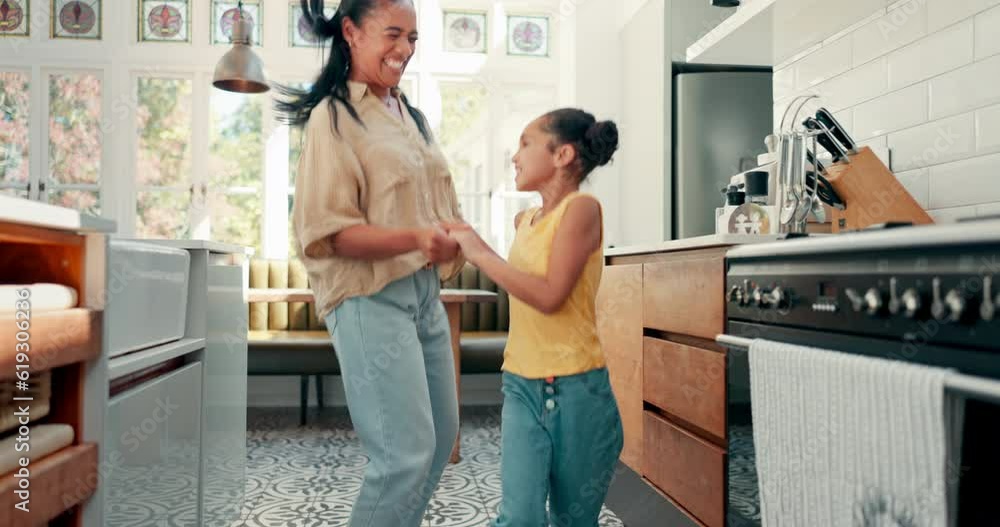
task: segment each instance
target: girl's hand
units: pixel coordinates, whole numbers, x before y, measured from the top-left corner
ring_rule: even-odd
[[[484,257],[492,253],[492,249],[486,243],[468,224],[449,224],[446,226],[450,238],[456,241],[460,246],[463,253],[468,261],[477,266]]]
[[[449,237],[447,233],[439,227],[433,227],[416,231],[417,246],[423,254],[431,263],[438,264],[448,262],[453,260],[457,257],[459,248],[457,241]]]

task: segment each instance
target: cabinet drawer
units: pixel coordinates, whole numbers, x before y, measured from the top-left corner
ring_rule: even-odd
[[[708,527],[720,527],[724,526],[725,506],[725,451],[698,438],[688,432],[677,427],[656,414],[646,411],[644,427],[645,436],[643,470],[643,476]]]
[[[645,337],[643,345],[643,390],[644,400],[693,425],[716,437],[720,442],[725,440],[726,383],[725,357],[722,353],[653,338]]]
[[[668,260],[644,264],[643,277],[643,299],[644,327],[714,340],[716,336],[724,331],[725,306],[724,297],[724,248],[688,254],[682,253]]]

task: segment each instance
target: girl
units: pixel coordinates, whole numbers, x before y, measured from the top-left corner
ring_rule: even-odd
[[[575,109],[558,109],[528,124],[520,139],[520,148],[514,158],[517,190],[540,192],[544,206],[519,213],[515,220],[516,235],[507,263],[488,247],[476,233],[465,225],[449,225],[450,235],[460,243],[464,256],[511,294],[511,326],[504,356],[501,472],[503,497],[494,527],[578,526],[595,527],[623,442],[620,417],[610,384],[596,328],[595,301],[603,266],[603,236],[601,207],[595,198],[579,192],[580,185],[595,167],[609,162],[618,145],[618,132],[614,122],[597,122],[591,114]]]
[[[298,253],[308,271],[320,317],[326,321],[342,371],[351,419],[370,460],[360,492],[351,512],[350,527],[418,527],[458,436],[458,403],[449,324],[439,296],[441,280],[455,275],[463,264],[457,244],[438,226],[438,222],[459,220],[458,202],[446,161],[432,137],[424,117],[397,88],[417,41],[417,20],[412,0],[342,0],[332,20],[323,17],[323,0],[301,1],[317,36],[332,40],[329,61],[308,91],[283,90],[290,98],[276,105],[288,123],[305,126],[305,142],[299,165],[293,211]]]

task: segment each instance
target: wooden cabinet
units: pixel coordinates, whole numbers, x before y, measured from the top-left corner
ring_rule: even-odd
[[[713,527],[726,525],[727,418],[727,351],[713,341],[725,328],[725,256],[728,246],[685,242],[672,247],[669,241],[662,250],[636,254],[613,254],[607,260],[601,292],[598,297],[599,326],[626,432],[626,447],[621,460],[699,525]]]
[[[601,341],[607,359],[609,374],[622,419],[624,435],[624,444],[621,460],[634,471],[641,472],[643,436],[643,422],[642,351],[643,345],[642,322],[642,264],[605,267],[598,296],[597,322]]]
[[[726,372],[725,354],[719,352],[647,337],[644,341],[643,380],[643,396],[644,400],[702,431],[719,444],[725,444],[726,390],[725,378]]]
[[[663,260],[644,264],[643,291],[643,318],[645,327],[663,331],[713,340],[724,329],[725,319],[723,294],[725,273],[723,249],[696,250],[668,254]]]
[[[724,525],[725,471],[725,450],[651,412],[645,412],[645,442],[643,466],[643,476],[669,496],[687,512],[709,527],[720,527]]]

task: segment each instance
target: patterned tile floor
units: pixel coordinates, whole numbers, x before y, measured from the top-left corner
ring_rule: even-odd
[[[367,459],[354,433],[346,409],[327,409],[311,412],[308,427],[298,427],[298,409],[272,409],[250,408],[248,419],[248,453],[247,492],[242,519],[232,527],[329,527],[346,526],[352,503],[361,484]],[[423,527],[480,527],[488,525],[500,501],[499,459],[500,455],[499,407],[467,407],[462,409],[462,461],[447,468],[423,523]],[[599,527],[622,527],[622,522],[606,508],[600,518]]]

